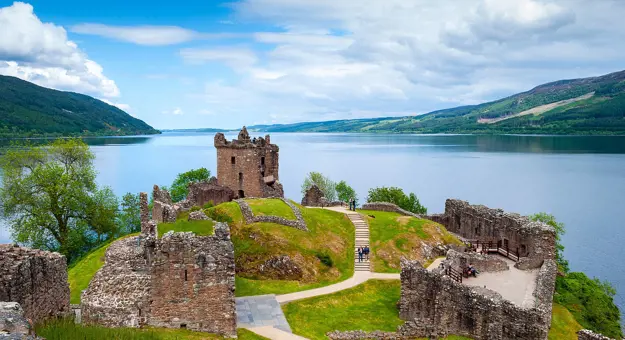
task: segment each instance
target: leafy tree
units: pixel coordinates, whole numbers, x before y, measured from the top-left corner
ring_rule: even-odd
[[[129,192],[122,197],[121,210],[118,216],[118,222],[124,233],[132,233],[139,232],[141,228],[141,223],[140,200],[139,194],[133,194]]]
[[[556,292],[554,296],[554,301],[566,307],[573,315],[578,322],[584,327],[612,338],[622,339],[623,335],[620,324],[620,312],[613,299],[616,293],[615,289],[606,281],[602,282],[597,279],[590,279],[584,273],[578,272],[572,272],[563,277],[557,277],[556,282]]]
[[[350,198],[354,198],[357,204],[358,199],[355,190],[344,181],[341,181],[337,183],[335,187],[337,194],[339,200],[345,202],[349,202]]]
[[[555,217],[553,215],[542,212],[529,217],[533,221],[539,221],[547,224],[551,226],[555,229],[556,233],[556,261],[558,265],[559,270],[565,273],[569,273],[569,266],[568,262],[563,255],[564,247],[561,242],[561,237],[565,232],[565,225],[556,221]]]
[[[305,195],[308,190],[313,184],[317,186],[323,192],[325,197],[327,201],[335,201],[337,197],[336,184],[331,180],[329,178],[318,172],[310,172],[305,178],[301,188],[302,195]]]
[[[0,190],[0,201],[2,205],[2,214],[7,220],[12,232],[13,239],[20,243],[33,247],[53,251],[58,251],[67,256],[68,261],[86,250],[89,246],[90,237],[96,229],[102,232],[111,228],[108,220],[111,216],[110,211],[105,208],[94,208],[104,201],[108,207],[110,200],[109,193],[105,192],[99,193],[95,182],[96,174],[93,164],[94,155],[86,144],[78,139],[59,139],[46,146],[36,146],[26,144],[9,149],[2,159],[1,166],[3,171],[2,186]]]
[[[91,198],[87,203],[86,217],[86,221],[90,228],[97,235],[96,242],[98,244],[109,239],[119,236],[120,231],[116,219],[119,208],[119,201],[117,197],[109,186],[95,190]]]
[[[194,169],[183,173],[178,174],[176,178],[173,182],[169,190],[173,202],[178,202],[185,199],[188,194],[188,184],[191,182],[197,182],[208,181],[211,175],[209,170],[203,167],[198,169]]]
[[[393,187],[379,187],[370,189],[368,193],[367,202],[386,202],[395,204],[401,208],[416,214],[427,214],[427,208],[421,205],[419,200],[414,193],[406,195],[401,188]]]

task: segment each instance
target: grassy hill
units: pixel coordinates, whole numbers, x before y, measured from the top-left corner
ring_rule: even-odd
[[[116,107],[91,97],[76,93],[59,91],[42,87],[15,77],[0,76],[0,137],[66,136],[128,135],[155,134],[159,132],[141,120],[133,117]]]
[[[625,134],[625,70],[603,76],[587,78],[557,81],[538,86],[531,90],[498,100],[477,105],[465,106],[431,112],[420,116],[375,118],[371,119],[341,120],[321,122],[309,122],[281,125],[261,125],[248,127],[252,130],[274,132],[359,132],[382,133],[481,133],[488,134],[507,133],[530,134],[592,134],[621,135]]]
[[[268,294],[283,294],[331,284],[347,279],[353,275],[354,251],[354,227],[344,214],[327,210],[300,207],[302,215],[308,226],[308,232],[281,225],[270,223],[245,224],[238,203],[229,202],[204,210],[206,214],[215,220],[230,223],[232,240],[235,247],[236,279],[236,296]],[[85,289],[95,274],[104,264],[104,255],[110,243],[95,250],[73,265],[68,272],[71,294],[71,303],[79,303],[81,291]],[[180,232],[189,231],[201,235],[210,235],[214,232],[213,224],[208,221],[187,221],[188,214],[181,214],[175,223],[160,223],[158,227],[159,236],[168,231]],[[302,271],[302,278],[281,278],[279,273],[269,272],[261,272],[259,268],[266,260],[284,255],[288,256]],[[272,199],[256,199],[248,201],[254,213],[279,216],[286,218],[294,218],[293,213],[283,201]]]

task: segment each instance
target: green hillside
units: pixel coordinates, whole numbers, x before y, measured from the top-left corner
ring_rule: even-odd
[[[359,132],[382,133],[474,133],[495,134],[502,133],[535,134],[592,134],[621,135],[625,134],[625,70],[603,76],[569,80],[563,80],[541,85],[529,91],[495,101],[477,105],[459,107],[437,111],[418,116],[312,122],[281,125],[263,125],[248,127],[252,130],[275,132]]]
[[[0,76],[0,137],[66,136],[105,135],[126,135],[155,134],[159,132],[141,120],[135,118],[118,108],[91,97],[76,93],[59,91],[42,87],[14,77]]]

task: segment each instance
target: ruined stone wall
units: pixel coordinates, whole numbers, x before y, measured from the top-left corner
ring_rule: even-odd
[[[590,330],[584,329],[577,332],[578,338],[578,340],[614,340],[600,334],[595,333]]]
[[[252,140],[244,127],[241,131],[238,138],[230,142],[225,139],[224,135],[220,133],[216,134],[214,144],[217,150],[217,177],[221,184],[232,189],[239,198],[246,197],[283,197],[284,193],[279,180],[279,150],[278,146],[270,143],[269,136]]]
[[[0,339],[4,339],[4,336],[10,334],[14,335],[18,339],[23,339],[17,336],[25,336],[33,333],[31,325],[24,315],[24,311],[18,302],[0,302]]]
[[[67,278],[67,266],[65,256],[56,253],[16,246],[4,243],[0,248],[0,301],[9,302],[17,302],[23,308],[25,317],[36,323],[52,317],[69,315],[70,292]]]
[[[410,216],[418,218],[422,218],[422,216],[403,209],[396,205],[392,203],[384,202],[371,202],[363,204],[362,209],[365,210],[370,210],[390,212],[395,212],[405,216]]]
[[[279,216],[263,215],[254,215],[252,210],[248,203],[244,200],[240,199],[236,200],[236,201],[240,208],[246,224],[258,223],[259,222],[273,223],[287,226],[295,228],[304,231],[308,231],[307,225],[303,217],[299,208],[286,199],[280,198],[282,201],[290,207],[296,217],[296,220],[290,220]]]
[[[326,205],[326,199],[324,194],[318,186],[313,184],[306,192],[301,202],[301,206],[318,207],[322,207]]]
[[[496,340],[511,339],[546,339],[551,321],[551,309],[535,308],[522,308],[504,299],[497,293],[486,288],[465,286],[437,273],[427,271],[416,261],[402,261],[401,281],[400,318],[407,322],[397,331],[401,335],[411,337],[444,337],[450,335],[459,335],[469,337],[477,340],[488,339]]]
[[[146,255],[146,240],[140,236],[134,236],[115,241],[108,248],[105,254],[105,264],[95,275],[81,297],[81,316],[84,323],[91,323],[103,325],[109,327],[138,327],[146,322],[150,311],[150,269]]]
[[[479,205],[471,205],[466,201],[447,199],[445,206],[445,214],[429,216],[435,221],[444,225],[448,231],[455,233],[464,238],[484,242],[490,241],[503,247],[507,244],[510,249],[519,252],[522,258],[516,266],[520,269],[532,269],[541,267],[544,259],[555,259],[555,229],[541,222],[532,222],[526,217],[512,213],[506,213],[500,209],[492,209]]]
[[[156,327],[183,328],[232,336],[236,336],[236,321],[234,293],[234,281],[235,273],[233,244],[230,240],[228,225],[224,223],[215,224],[216,231],[215,236],[196,236],[192,233],[168,233],[157,243],[151,278],[152,291],[151,295],[152,303],[149,324]]]
[[[230,187],[219,185],[216,177],[212,177],[208,182],[196,182],[188,184],[188,194],[187,199],[190,203],[190,205],[202,207],[207,203],[211,202],[215,205],[231,201],[237,197],[234,192]]]

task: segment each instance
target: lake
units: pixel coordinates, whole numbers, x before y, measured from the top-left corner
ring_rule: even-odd
[[[441,135],[313,134],[272,134],[272,142],[280,145],[280,180],[284,186],[286,197],[301,201],[300,185],[309,171],[319,171],[336,181],[345,180],[356,190],[362,203],[370,187],[396,186],[415,193],[430,213],[443,212],[446,198],[455,198],[523,214],[531,214],[543,211],[553,214],[566,225],[567,233],[563,238],[566,258],[570,261],[571,269],[612,282],[618,291],[617,304],[625,311],[625,264],[620,246],[625,240],[625,137],[491,136]],[[86,139],[95,154],[99,185],[110,185],[118,195],[128,192],[151,191],[153,184],[169,185],[177,174],[193,168],[206,167],[214,174],[216,170],[216,154],[213,144],[213,133],[165,133],[158,136],[94,138]],[[0,234],[0,242],[8,242],[8,233]]]

